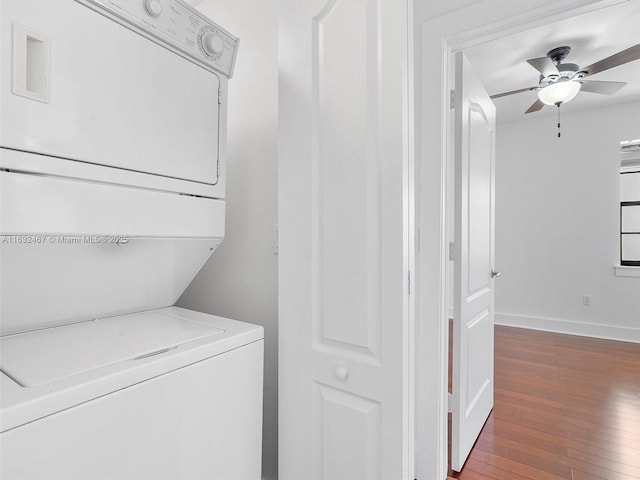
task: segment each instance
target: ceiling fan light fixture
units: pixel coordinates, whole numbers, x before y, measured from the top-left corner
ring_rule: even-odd
[[[545,105],[555,105],[568,102],[576,96],[580,90],[581,84],[575,81],[558,81],[538,90],[538,97]]]

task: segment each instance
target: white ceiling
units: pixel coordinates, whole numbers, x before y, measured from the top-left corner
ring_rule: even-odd
[[[490,95],[538,85],[539,73],[525,61],[531,58],[544,57],[551,48],[566,45],[571,46],[572,51],[565,61],[584,67],[629,47],[640,43],[640,0],[630,0],[620,4],[558,22],[508,36],[464,50]],[[627,82],[626,86],[611,96],[580,92],[576,98],[561,107],[563,113],[601,107],[613,104],[640,100],[640,60],[633,62],[593,75],[589,80]],[[535,90],[494,99],[499,123],[523,120],[530,116],[556,115],[556,107],[545,106],[541,111],[524,115],[525,110],[537,99]]]

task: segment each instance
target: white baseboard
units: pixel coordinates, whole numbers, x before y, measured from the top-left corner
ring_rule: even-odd
[[[616,340],[636,343],[640,343],[640,328],[634,328],[596,324],[567,320],[543,318],[512,314],[500,313],[495,313],[494,320],[496,325],[515,327],[588,337]]]

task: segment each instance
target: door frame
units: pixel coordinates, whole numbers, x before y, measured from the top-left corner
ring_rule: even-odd
[[[415,474],[417,479],[445,479],[447,475],[448,435],[447,426],[448,404],[448,378],[449,256],[448,247],[450,222],[449,209],[453,207],[448,173],[454,158],[452,146],[453,132],[451,125],[450,93],[455,86],[452,54],[517,32],[548,24],[621,3],[626,0],[538,0],[528,2],[529,10],[514,2],[505,3],[501,0],[480,0],[464,8],[435,17],[422,19],[417,7],[414,11],[416,23],[415,54],[415,112],[416,204],[417,291],[415,371],[416,375],[415,430]]]

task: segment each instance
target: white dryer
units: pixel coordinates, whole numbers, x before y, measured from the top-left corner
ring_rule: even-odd
[[[259,479],[261,458],[262,376],[263,328],[172,306],[224,237],[225,203],[227,79],[232,75],[239,40],[181,0],[2,0],[0,8],[0,479]]]

